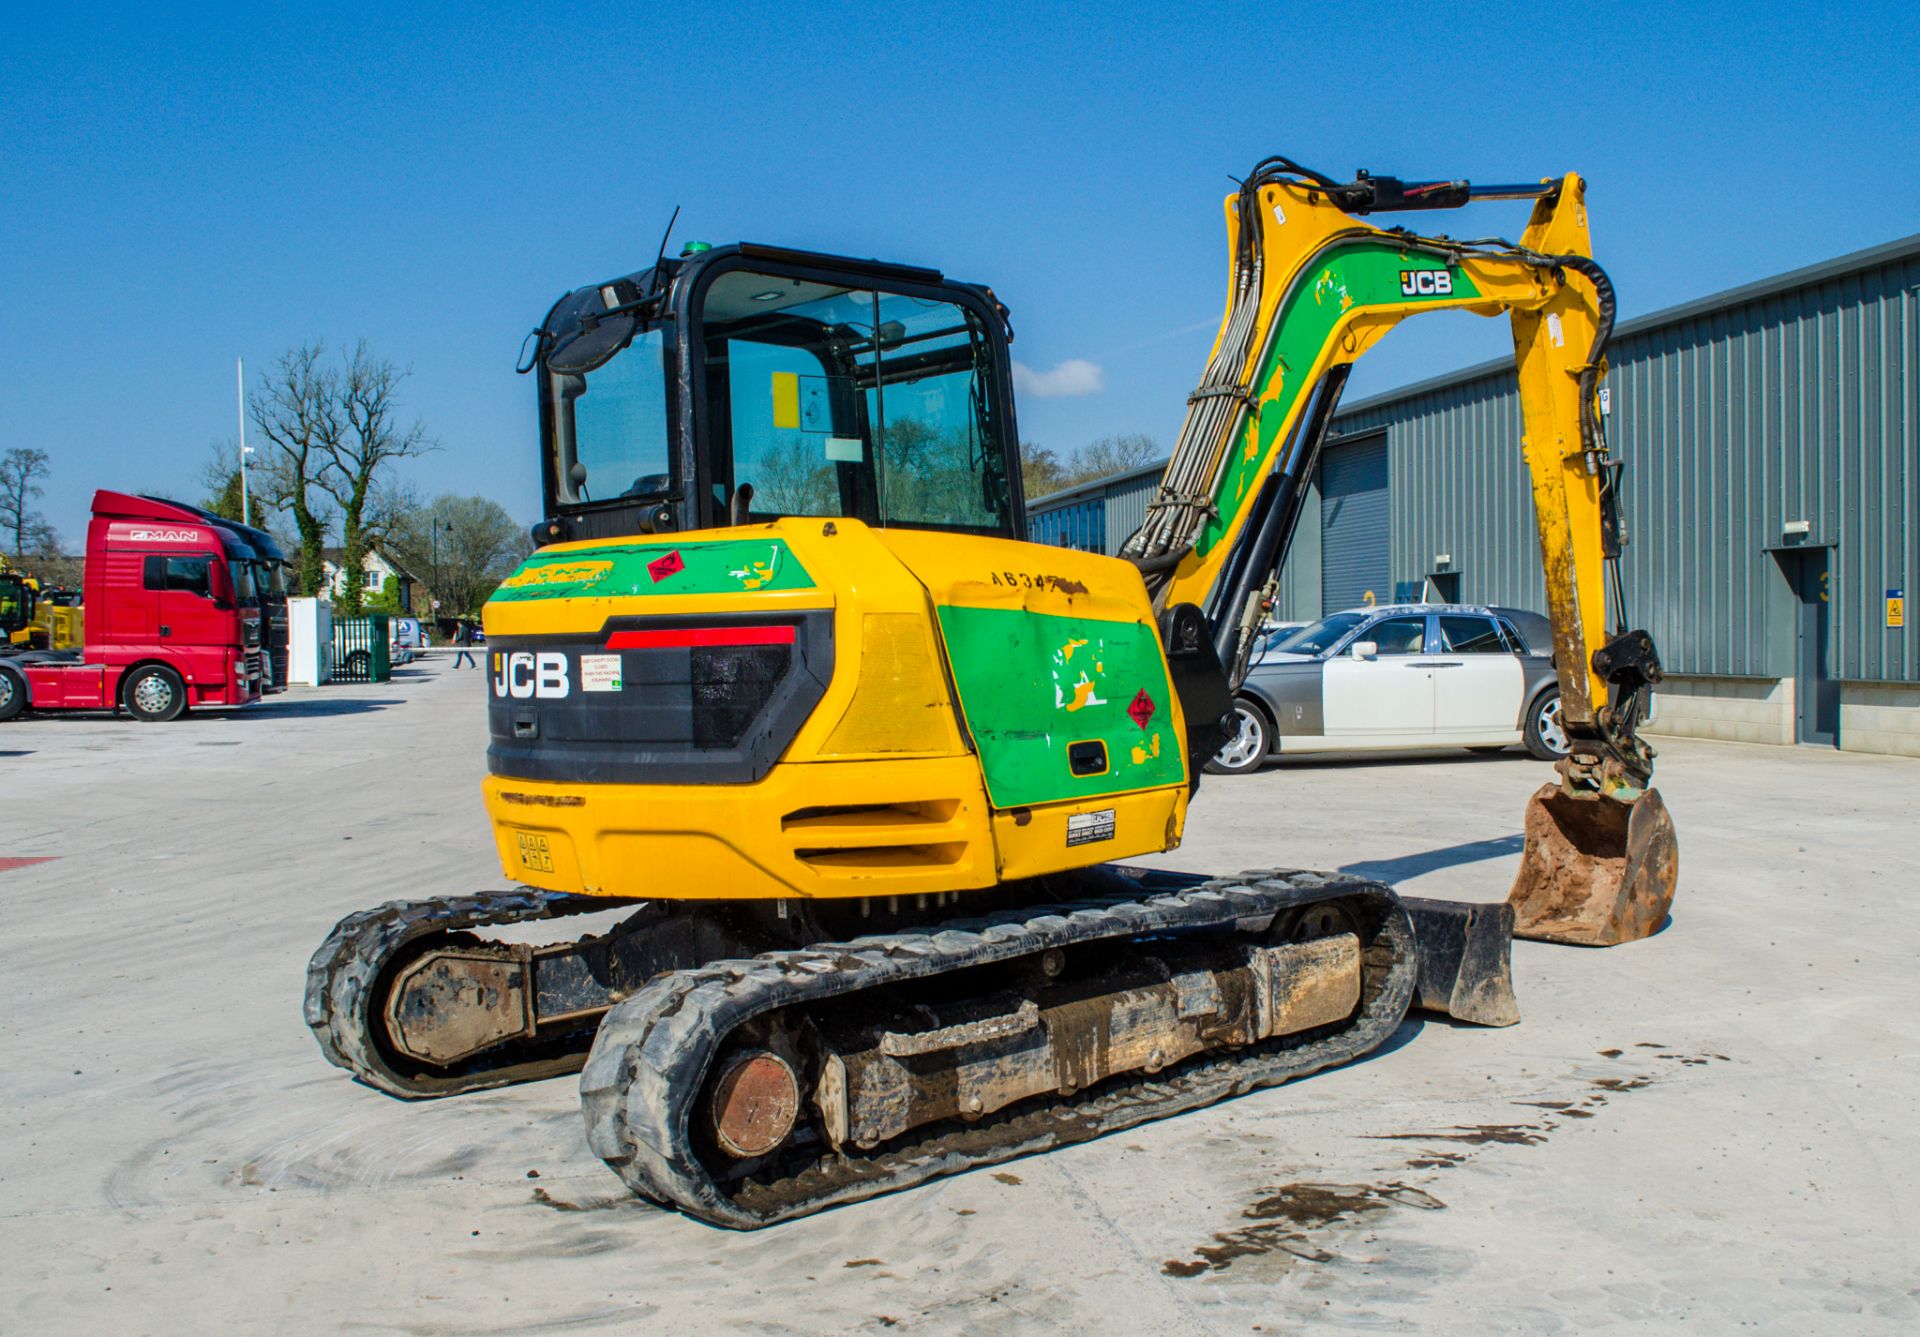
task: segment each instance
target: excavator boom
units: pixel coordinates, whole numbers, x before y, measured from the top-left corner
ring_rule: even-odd
[[[1272,605],[1278,572],[1350,366],[1401,320],[1432,310],[1459,310],[1511,319],[1523,418],[1523,463],[1529,473],[1569,751],[1559,783],[1536,794],[1527,817],[1527,850],[1511,898],[1521,935],[1600,945],[1646,936],[1663,923],[1677,876],[1677,842],[1663,803],[1649,792],[1653,753],[1635,732],[1660,665],[1650,636],[1627,628],[1619,579],[1618,462],[1609,453],[1597,400],[1616,306],[1611,282],[1591,255],[1584,182],[1575,174],[1533,185],[1477,189],[1465,181],[1410,183],[1364,175],[1345,184],[1278,157],[1261,163],[1225,205],[1231,263],[1229,301],[1209,361],[1146,521],[1122,550],[1141,569],[1158,607],[1208,607],[1217,652],[1237,688],[1262,616]],[[1454,207],[1484,198],[1533,198],[1534,210],[1520,241],[1462,241],[1370,226],[1360,214]]]

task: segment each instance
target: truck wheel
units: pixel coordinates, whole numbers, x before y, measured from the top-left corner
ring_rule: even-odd
[[[123,704],[134,717],[144,722],[167,722],[178,718],[186,709],[186,694],[183,681],[175,671],[163,665],[150,665],[138,669],[128,677],[123,688]]]
[[[368,650],[356,650],[348,654],[344,662],[345,676],[354,680],[371,680],[371,656]]]
[[[1234,733],[1206,767],[1209,772],[1220,774],[1242,774],[1257,770],[1266,759],[1270,751],[1271,731],[1263,711],[1251,702],[1244,699],[1237,699],[1234,704]]]
[[[1544,761],[1556,761],[1567,754],[1568,742],[1562,722],[1561,694],[1557,686],[1542,692],[1529,709],[1523,735],[1525,745],[1531,756]]]
[[[23,680],[10,669],[0,668],[0,722],[11,720],[23,713],[27,705],[27,691]]]

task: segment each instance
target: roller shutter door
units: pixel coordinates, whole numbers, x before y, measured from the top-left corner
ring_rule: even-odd
[[[1390,554],[1389,475],[1387,436],[1382,432],[1351,443],[1328,448],[1320,468],[1322,536],[1322,613],[1327,614],[1365,604],[1370,591],[1376,604],[1391,602]]]

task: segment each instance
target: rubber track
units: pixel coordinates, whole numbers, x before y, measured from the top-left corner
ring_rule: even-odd
[[[1379,883],[1333,874],[1263,870],[1160,895],[1078,902],[935,926],[923,933],[878,936],[762,955],[664,975],[604,1016],[582,1077],[582,1102],[589,1144],[636,1192],[718,1226],[749,1229],[915,1185],[925,1180],[1088,1139],[1298,1077],[1362,1055],[1386,1039],[1404,1018],[1414,991],[1419,961],[1410,923],[1393,892]],[[1194,1057],[1155,1076],[1138,1073],[1115,1077],[1071,1098],[1017,1105],[981,1120],[933,1125],[871,1152],[826,1153],[796,1174],[769,1182],[724,1186],[708,1174],[690,1138],[691,1118],[712,1061],[731,1030],[766,1011],[1081,942],[1157,931],[1237,924],[1257,929],[1285,910],[1332,898],[1362,900],[1379,909],[1380,927],[1365,953],[1361,1016],[1347,1027]]]
[[[578,1071],[584,1052],[548,1053],[521,1062],[454,1070],[441,1074],[410,1074],[393,1068],[373,1037],[382,1020],[384,1000],[373,995],[390,963],[429,936],[473,929],[559,918],[621,907],[632,902],[554,892],[506,891],[468,896],[393,902],[348,916],[339,922],[308,963],[304,1016],[327,1059],[368,1084],[393,1095],[411,1099],[448,1095]]]

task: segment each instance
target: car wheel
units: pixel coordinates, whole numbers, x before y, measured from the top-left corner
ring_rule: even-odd
[[[1568,753],[1568,741],[1563,724],[1561,696],[1558,687],[1553,687],[1543,692],[1534,702],[1529,710],[1523,736],[1526,748],[1534,758],[1546,761],[1556,761]]]
[[[183,681],[173,669],[159,665],[150,665],[136,670],[127,679],[123,687],[123,704],[130,714],[144,722],[167,722],[178,718],[186,709],[186,694]]]
[[[27,703],[27,693],[24,681],[10,669],[0,669],[0,721],[7,721],[15,718],[25,711]]]
[[[371,678],[371,656],[369,651],[357,650],[348,654],[344,664],[345,676],[352,679],[367,680]]]
[[[1270,749],[1271,731],[1264,714],[1258,707],[1245,700],[1236,700],[1234,708],[1234,733],[1205,768],[1215,774],[1242,774],[1256,770],[1266,759]]]

